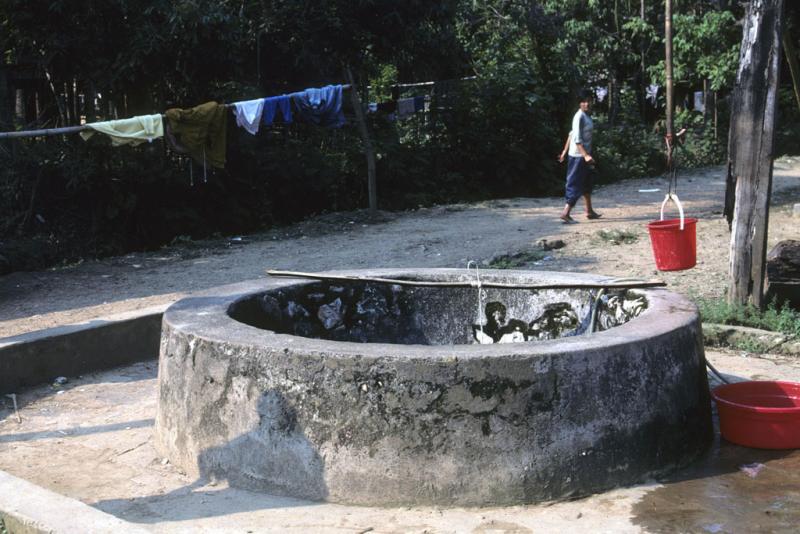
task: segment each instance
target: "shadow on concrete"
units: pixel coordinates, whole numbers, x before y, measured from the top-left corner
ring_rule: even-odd
[[[76,437],[85,435],[123,430],[153,426],[155,419],[143,419],[141,420],[86,427],[75,427],[71,428],[42,431],[14,434],[6,434],[0,435],[0,443],[23,442],[41,439],[54,438]]]
[[[314,505],[328,497],[328,490],[324,478],[324,460],[306,437],[299,423],[295,409],[281,392],[269,389],[261,395],[258,404],[259,423],[255,428],[223,445],[203,450],[198,459],[199,477],[191,484],[161,495],[99,501],[92,506],[130,521],[141,523],[153,523],[196,519],[271,508]],[[212,487],[221,481],[227,481],[229,487],[215,491]],[[299,498],[285,497],[291,495]]]

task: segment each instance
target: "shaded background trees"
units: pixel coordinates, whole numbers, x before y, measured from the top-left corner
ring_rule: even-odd
[[[344,68],[352,68],[363,101],[387,101],[394,85],[435,79],[439,84],[400,89],[401,96],[428,95],[431,108],[404,121],[390,121],[385,113],[367,116],[376,151],[379,207],[387,209],[491,197],[561,194],[564,172],[554,161],[567,133],[577,91],[584,86],[606,91],[597,108],[597,142],[602,181],[661,173],[661,131],[663,97],[652,104],[644,98],[644,85],[660,82],[663,31],[662,4],[650,0],[580,1],[576,0],[312,1],[109,0],[101,2],[6,0],[0,4],[0,130],[62,126],[188,107],[213,99],[230,102],[344,81]],[[231,127],[226,170],[210,172],[205,183],[202,170],[165,149],[161,141],[135,148],[113,148],[99,135],[86,143],[76,136],[0,141],[0,271],[160,246],[179,236],[201,237],[250,231],[326,211],[365,208],[367,196],[362,140],[352,122],[334,131],[298,124],[274,126],[255,137]],[[727,136],[726,100],[738,57],[741,9],[728,2],[676,1],[675,41],[678,124],[692,128],[683,165],[706,165],[721,161]],[[796,152],[796,111],[787,85],[781,104],[785,118],[778,136],[780,152]],[[706,112],[694,110],[693,92],[706,89]]]

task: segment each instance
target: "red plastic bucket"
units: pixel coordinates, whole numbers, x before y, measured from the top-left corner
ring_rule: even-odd
[[[711,392],[717,404],[722,436],[728,441],[748,447],[767,449],[789,449],[800,448],[800,383],[773,381],[746,381],[719,386]]]
[[[656,267],[659,271],[672,271],[688,269],[694,267],[696,263],[696,228],[697,218],[684,218],[683,210],[677,195],[668,194],[661,206],[661,220],[650,222],[648,226]],[[669,199],[675,200],[680,212],[680,218],[664,220],[664,206]]]

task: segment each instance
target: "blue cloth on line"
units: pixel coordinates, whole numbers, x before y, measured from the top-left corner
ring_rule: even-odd
[[[342,109],[342,85],[329,85],[322,88],[310,88],[292,95],[292,100],[295,105],[297,114],[300,120],[323,127],[337,128],[346,123]]]
[[[284,123],[291,123],[293,119],[291,107],[291,99],[289,95],[282,95],[280,96],[269,97],[264,99],[264,105],[262,115],[262,123],[266,125],[271,125],[276,117],[276,112],[280,110]]]
[[[568,160],[565,201],[571,208],[575,205],[580,197],[591,192],[592,188],[592,170],[589,164],[585,161],[583,157],[577,157],[569,156]]]

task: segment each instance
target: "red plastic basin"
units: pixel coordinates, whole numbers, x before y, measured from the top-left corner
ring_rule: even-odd
[[[728,441],[748,447],[768,449],[789,449],[800,448],[800,383],[773,381],[747,381],[719,386],[711,392],[717,404],[722,436]]]

